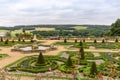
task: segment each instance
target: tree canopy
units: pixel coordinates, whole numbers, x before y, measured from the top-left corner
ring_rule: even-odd
[[[114,22],[116,23],[112,23],[111,28],[111,36],[120,36],[120,19],[118,19]]]

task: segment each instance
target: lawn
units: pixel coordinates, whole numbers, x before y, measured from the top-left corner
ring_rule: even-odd
[[[9,32],[9,30],[0,30],[0,32]]]
[[[84,26],[74,26],[76,27],[72,27],[75,28],[77,30],[84,30],[88,28]]]
[[[36,31],[51,31],[55,30],[55,28],[35,28]]]

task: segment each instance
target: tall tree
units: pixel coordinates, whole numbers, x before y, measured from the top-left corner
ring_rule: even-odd
[[[113,36],[120,36],[120,19],[118,19],[115,21],[116,22],[111,25],[111,30],[110,34]]]

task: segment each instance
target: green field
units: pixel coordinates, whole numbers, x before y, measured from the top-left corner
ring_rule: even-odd
[[[72,27],[75,28],[77,30],[84,30],[88,28],[84,26],[74,26],[76,27]]]

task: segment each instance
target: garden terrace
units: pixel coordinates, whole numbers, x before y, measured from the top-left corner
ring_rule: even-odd
[[[120,49],[120,43],[118,42],[119,43],[111,42],[104,42],[106,43],[98,42],[97,43],[91,42],[83,42],[83,44],[84,48],[88,48],[87,49],[91,47],[91,46],[96,48],[99,49]],[[68,43],[61,42],[57,42],[53,44],[57,45],[70,46],[70,48],[80,48],[81,46],[80,47],[79,42],[75,43],[76,42],[66,42]]]

